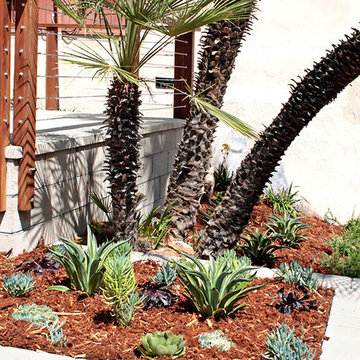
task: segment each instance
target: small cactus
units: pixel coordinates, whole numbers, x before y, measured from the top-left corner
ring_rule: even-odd
[[[148,359],[153,357],[162,356],[169,356],[174,359],[182,356],[185,352],[185,345],[186,341],[183,341],[183,336],[179,335],[175,336],[171,331],[166,331],[162,332],[158,331],[152,334],[148,333],[142,337],[141,341],[141,345],[138,345],[138,348],[143,355]]]

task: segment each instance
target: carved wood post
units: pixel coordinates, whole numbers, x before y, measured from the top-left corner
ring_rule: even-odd
[[[36,95],[37,73],[37,53],[38,31],[38,0],[15,0],[15,9],[16,13],[15,20],[15,59],[14,82],[14,95],[13,144],[23,148],[23,157],[20,162],[19,173],[19,194],[18,211],[27,211],[32,208],[34,201],[35,150],[36,122]]]
[[[6,211],[6,169],[5,146],[9,145],[10,105],[10,76],[11,50],[10,52],[11,44],[11,0],[2,0],[0,6],[0,87],[1,91],[0,96],[0,212]]]
[[[178,37],[175,41],[175,56],[174,63],[175,67],[174,72],[174,80],[175,78],[174,87],[180,90],[186,91],[185,82],[191,87],[193,83],[194,59],[194,32],[189,32],[191,33],[184,34]],[[190,101],[178,92],[174,91],[174,109],[173,114],[174,118],[179,118],[183,119],[187,117],[190,107]]]

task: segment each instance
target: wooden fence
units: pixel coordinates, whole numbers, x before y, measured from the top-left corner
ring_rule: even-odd
[[[36,136],[36,104],[38,37],[39,29],[46,28],[46,101],[45,106],[46,110],[59,110],[58,93],[59,88],[58,75],[58,35],[60,30],[78,28],[75,22],[55,9],[51,0],[1,0],[0,9],[0,89],[1,93],[0,110],[0,212],[6,211],[6,170],[5,147],[10,144],[10,120],[13,123],[13,131],[12,144],[23,147],[23,157],[20,162],[19,175],[19,192],[18,211],[28,211],[33,207],[34,203],[35,148]],[[181,36],[175,43],[174,70],[174,79],[180,80],[174,85],[181,90],[185,90],[185,81],[192,85],[193,73],[194,49],[194,36],[192,32]],[[183,96],[175,92],[173,104],[173,116],[177,118],[185,118],[189,110],[189,102]],[[10,119],[10,88],[12,76],[14,84],[13,111],[13,118]],[[12,31],[15,35],[15,49],[11,49],[11,37]],[[12,71],[11,67],[11,54],[14,50],[15,65]]]

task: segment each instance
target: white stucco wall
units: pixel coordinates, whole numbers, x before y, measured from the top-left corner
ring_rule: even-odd
[[[289,0],[260,1],[257,18],[237,60],[235,69],[225,99],[224,109],[234,114],[260,131],[272,121],[289,97],[291,79],[304,74],[304,69],[312,67],[313,61],[318,60],[345,34],[351,34],[351,27],[359,27],[360,0],[305,0],[301,1]],[[358,139],[360,134],[360,79],[356,79],[338,98],[335,102],[324,108],[294,142],[283,157],[280,181],[286,185],[292,182],[309,202],[313,210],[323,216],[328,208],[342,221],[346,221],[354,211],[356,215],[360,213],[360,147]],[[231,154],[232,166],[238,165],[245,153],[245,147],[241,148],[241,140],[235,140],[236,135],[231,135],[222,126],[218,136],[217,148],[226,141],[239,155]],[[251,147],[252,143],[248,141],[247,147]],[[234,159],[237,155],[238,163]]]

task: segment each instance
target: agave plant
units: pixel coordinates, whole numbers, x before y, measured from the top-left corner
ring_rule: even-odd
[[[116,240],[128,238],[135,243],[137,232],[136,223],[137,187],[136,183],[139,166],[139,154],[141,115],[139,109],[141,102],[141,93],[140,86],[146,81],[139,78],[139,70],[178,36],[192,31],[211,22],[223,20],[247,19],[253,7],[251,0],[232,1],[186,0],[173,1],[163,0],[149,0],[145,1],[131,0],[96,1],[80,2],[76,0],[53,0],[54,4],[72,19],[98,42],[101,53],[83,44],[72,50],[68,60],[73,63],[94,71],[94,76],[103,79],[110,79],[106,111],[108,132],[107,171],[112,201],[114,232]],[[191,90],[188,96],[195,102],[199,113],[208,112],[232,124],[235,128],[249,132],[249,128],[233,117],[217,109],[214,105],[209,103],[210,96],[206,99],[193,95]],[[160,35],[157,42],[139,59],[140,49],[150,33]],[[95,23],[103,25],[106,33],[98,33],[90,26],[86,25],[93,16]],[[108,41],[107,46],[101,40]]]
[[[257,265],[261,265],[266,264],[271,265],[277,258],[273,252],[283,247],[272,243],[278,237],[274,236],[269,236],[267,230],[261,233],[255,228],[254,232],[245,228],[246,236],[242,235],[239,237],[246,242],[238,245],[243,251],[245,256],[251,259],[252,263]]]
[[[183,335],[175,335],[170,331],[166,331],[162,332],[158,331],[152,334],[148,333],[142,337],[141,341],[141,345],[137,346],[140,351],[146,358],[151,359],[152,357],[163,356],[168,356],[174,359],[182,356],[185,352],[185,347],[186,341],[183,341]]]
[[[119,246],[122,246],[125,241],[115,243],[113,242],[104,243],[98,248],[96,238],[88,225],[87,240],[87,247],[86,251],[78,244],[73,241],[59,237],[66,250],[65,254],[61,252],[55,247],[48,249],[53,255],[54,259],[63,265],[67,274],[70,278],[75,289],[81,291],[90,296],[94,294],[103,283],[105,268],[105,262],[110,253]],[[65,286],[56,285],[49,288],[49,290],[69,291],[70,289]]]
[[[245,267],[234,271],[224,262],[217,262],[214,258],[210,257],[210,261],[208,269],[196,258],[188,254],[180,252],[196,265],[197,269],[193,269],[178,261],[178,277],[187,294],[185,295],[195,310],[205,317],[224,317],[233,313],[247,304],[243,303],[239,304],[239,301],[245,297],[250,292],[265,285],[246,287],[254,280],[255,274],[245,277],[240,276],[254,269],[253,267]]]
[[[237,237],[247,225],[253,209],[260,197],[266,184],[286,150],[300,132],[315,116],[323,107],[335,99],[343,89],[360,75],[360,31],[355,29],[352,34],[328,51],[322,60],[314,65],[313,70],[306,70],[306,75],[292,86],[291,96],[271,125],[267,127],[235,173],[234,178],[222,201],[216,209],[212,219],[206,229],[197,249],[197,256],[204,257],[215,256],[227,248],[233,248],[237,242]]]
[[[289,248],[298,247],[301,242],[306,239],[307,234],[299,234],[299,231],[310,227],[310,226],[299,221],[305,217],[297,217],[293,218],[286,213],[285,216],[283,216],[276,214],[267,218],[272,222],[266,225],[270,232],[270,233],[279,238],[283,246]]]

